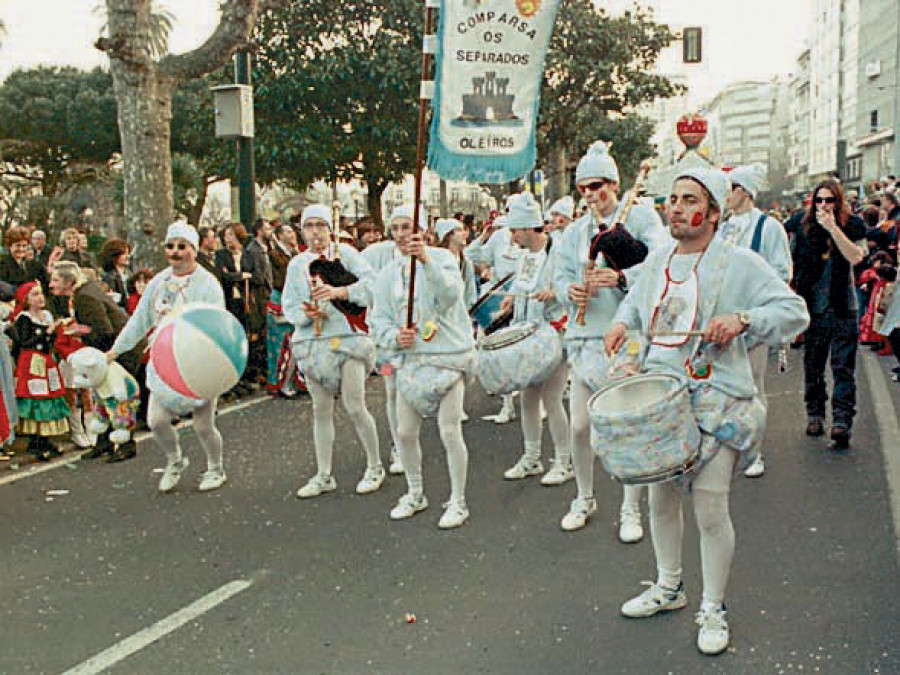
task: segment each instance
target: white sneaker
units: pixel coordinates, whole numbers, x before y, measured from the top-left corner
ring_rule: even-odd
[[[644,535],[641,519],[640,510],[624,509],[620,512],[619,529],[618,536],[620,541],[627,544],[632,543],[636,543],[642,540]]]
[[[182,459],[173,463],[167,463],[164,471],[158,486],[159,491],[165,493],[170,492],[178,483],[184,471],[189,465],[189,461],[187,457],[182,457]]]
[[[760,453],[754,462],[745,470],[744,475],[749,478],[761,477],[765,472],[765,464],[762,456]]]
[[[332,476],[326,476],[317,474],[308,481],[306,485],[299,489],[296,494],[297,497],[302,499],[315,497],[327,492],[335,491],[336,487],[336,482]]]
[[[574,478],[574,471],[570,462],[558,462],[554,460],[554,462],[550,470],[542,476],[540,483],[545,486],[555,486],[564,484]]]
[[[645,618],[653,616],[659,612],[677,610],[686,606],[687,602],[682,581],[676,589],[669,589],[652,582],[650,587],[634,598],[624,603],[620,610],[623,615],[630,618]]]
[[[367,494],[377,491],[383,484],[386,475],[383,466],[379,466],[367,468],[363,477],[356,486],[356,492],[359,494]]]
[[[401,462],[399,450],[392,444],[390,452],[390,456],[389,473],[392,475],[401,475],[405,473]]]
[[[469,519],[469,512],[464,500],[452,500],[444,503],[445,511],[438,523],[439,529],[451,529],[456,528],[464,524]]]
[[[519,480],[531,476],[542,474],[544,470],[542,462],[530,460],[523,456],[518,460],[516,464],[504,473],[505,480]]]
[[[400,499],[397,504],[390,512],[390,518],[393,520],[400,520],[409,518],[428,507],[427,499],[424,494],[416,496],[410,493],[406,493]]]
[[[217,470],[209,470],[203,473],[198,488],[199,491],[203,492],[215,490],[223,486],[227,480],[227,476],[222,468]]]
[[[702,609],[696,614],[695,621],[699,628],[697,640],[697,646],[700,652],[707,655],[716,655],[726,651],[730,640],[729,628],[726,618],[726,610],[723,604],[718,607]]]
[[[503,406],[500,411],[495,417],[494,421],[498,424],[505,424],[516,419],[517,417],[515,403],[513,395],[510,395],[503,398]]]
[[[595,498],[589,498],[585,499],[579,498],[575,498],[571,503],[569,512],[563,518],[561,522],[561,528],[566,531],[574,531],[584,527],[588,518],[597,511],[597,504]]]

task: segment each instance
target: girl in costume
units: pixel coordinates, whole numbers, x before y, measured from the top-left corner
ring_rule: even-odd
[[[28,450],[40,461],[46,461],[61,454],[49,438],[67,433],[69,429],[67,420],[70,410],[65,398],[65,387],[56,361],[51,353],[55,339],[56,323],[45,306],[46,302],[41,286],[35,282],[28,282],[18,287],[15,295],[17,303],[14,322],[11,330],[14,352],[17,358],[16,377],[16,394],[19,419],[17,430],[19,434],[30,436]]]

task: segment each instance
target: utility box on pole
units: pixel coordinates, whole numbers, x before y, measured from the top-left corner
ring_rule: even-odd
[[[253,95],[251,86],[243,84],[222,85],[212,88],[214,99],[215,133],[217,138],[252,138],[254,134]]]

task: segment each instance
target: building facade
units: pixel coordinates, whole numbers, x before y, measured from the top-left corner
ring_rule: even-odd
[[[859,25],[862,38],[859,43],[857,82],[856,144],[858,149],[857,160],[848,162],[848,178],[857,177],[865,186],[887,175],[900,173],[900,161],[898,161],[897,120],[900,97],[898,86],[900,74],[900,4],[895,0],[865,0],[862,4]]]

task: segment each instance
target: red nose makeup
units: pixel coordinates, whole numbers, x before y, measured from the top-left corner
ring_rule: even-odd
[[[703,215],[700,213],[695,213],[691,219],[691,225],[694,227],[698,227],[702,225],[703,221]]]
[[[605,190],[601,190],[598,194],[598,198],[601,203],[604,202],[608,200],[608,195],[606,191]]]

